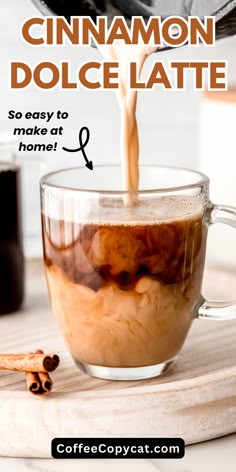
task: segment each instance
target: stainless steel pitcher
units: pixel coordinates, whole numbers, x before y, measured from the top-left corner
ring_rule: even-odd
[[[142,16],[147,19],[151,16],[160,16],[165,18],[171,15],[178,15],[186,18],[192,15],[202,17],[211,15],[216,17],[216,38],[219,39],[236,34],[236,0],[142,0],[32,0],[33,2],[44,15],[53,15],[64,16],[69,20],[71,16],[91,16],[94,20],[99,15],[107,16],[110,21],[117,15],[122,15],[128,20],[133,16]]]

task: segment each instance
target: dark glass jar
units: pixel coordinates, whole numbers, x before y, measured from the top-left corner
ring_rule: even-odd
[[[20,185],[20,168],[14,161],[14,147],[12,143],[4,137],[0,137],[0,315],[6,314],[17,310],[23,301],[24,291],[24,262],[22,240],[21,196]]]

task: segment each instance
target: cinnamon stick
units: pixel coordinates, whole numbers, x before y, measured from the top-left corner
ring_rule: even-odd
[[[47,394],[51,391],[53,384],[53,383],[48,373],[36,372],[26,372],[26,381],[27,387],[30,392],[35,395],[43,395]],[[37,354],[44,354],[42,350],[38,350],[34,353]]]
[[[44,395],[49,393],[52,389],[53,383],[50,377],[47,373],[26,372],[26,380],[27,388],[32,394],[37,395]]]
[[[27,388],[30,392],[34,393],[38,393],[38,392],[40,389],[40,381],[38,377],[37,373],[30,372],[26,372],[26,378]]]
[[[6,370],[28,372],[38,372],[45,373],[54,371],[58,366],[60,361],[59,356],[55,354],[53,355],[46,355],[42,353],[30,353],[28,354],[0,354],[0,370]]]

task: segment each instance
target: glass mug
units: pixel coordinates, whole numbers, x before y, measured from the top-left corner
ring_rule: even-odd
[[[41,206],[45,269],[52,306],[73,358],[81,369],[92,376],[113,380],[134,380],[154,377],[166,372],[177,358],[194,319],[225,320],[236,318],[236,303],[211,303],[203,298],[201,293],[208,227],[215,223],[224,223],[236,227],[236,209],[212,204],[209,199],[209,180],[204,174],[185,169],[151,166],[140,166],[140,191],[128,194],[119,189],[122,178],[120,166],[97,166],[91,174],[86,168],[64,169],[44,176],[41,180]]]

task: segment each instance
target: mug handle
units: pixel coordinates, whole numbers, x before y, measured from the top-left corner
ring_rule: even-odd
[[[197,319],[199,319],[219,321],[236,320],[236,301],[222,302],[211,302],[203,298],[203,302],[198,309]],[[207,225],[210,226],[213,224],[222,223],[234,227],[236,230],[236,208],[228,206],[210,204],[207,211],[206,220],[205,220]]]

